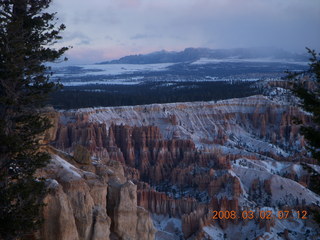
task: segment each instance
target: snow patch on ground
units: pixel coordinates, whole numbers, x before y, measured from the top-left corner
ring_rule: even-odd
[[[59,183],[54,179],[46,179],[46,180],[48,183],[48,188],[50,189],[54,189],[58,187],[59,185]]]
[[[64,87],[65,86],[77,86],[94,85],[136,85],[142,83],[139,81],[130,81],[130,79],[107,79],[109,80],[101,81],[81,81],[63,82]]]
[[[254,168],[250,168],[234,165],[233,170],[240,179],[243,184],[247,192],[251,186],[253,181],[256,179],[263,181],[271,179],[272,203],[274,205],[287,205],[292,206],[297,205],[303,203],[308,205],[313,204],[319,205],[320,201],[320,196],[319,196],[303,186],[296,182],[290,179],[286,178],[264,171],[258,170]]]
[[[180,240],[183,235],[182,234],[182,224],[181,219],[171,217],[162,215],[153,214],[151,215],[155,228],[157,229],[156,236],[155,240]]]
[[[289,173],[294,173],[299,179],[303,176],[308,174],[307,170],[304,169],[302,165],[293,163],[291,162],[278,162],[274,160],[253,160],[245,158],[240,158],[238,159],[237,159],[232,162],[234,166],[237,166],[245,168],[268,172],[269,173],[284,176]]]
[[[218,226],[210,225],[212,226],[207,226],[203,228],[203,231],[212,239],[223,239],[224,237],[224,231],[220,228]]]
[[[60,157],[56,155],[53,155],[52,158],[51,164],[55,164],[58,167],[62,168],[62,171],[58,171],[61,172],[62,177],[68,177],[74,179],[80,179],[81,177],[80,173],[79,175],[80,170],[78,169],[73,165],[69,163]]]
[[[275,240],[281,240],[285,239],[284,232],[288,230],[289,239],[295,240],[304,239],[320,239],[317,231],[317,226],[311,223],[301,219],[278,219],[276,216],[274,226],[270,228],[270,232],[267,232],[265,228],[259,227],[259,223],[254,220],[250,220],[246,223],[243,223],[235,225],[230,223],[226,229],[222,230],[218,224],[214,225],[207,226],[203,228],[206,238],[214,240],[220,239],[237,240],[256,239],[260,236],[262,239]],[[277,212],[277,209],[269,208],[264,208],[260,210],[269,210],[273,212],[273,213]]]
[[[264,58],[239,58],[236,56],[232,58],[215,59],[213,58],[200,58],[200,59],[195,61],[192,63],[190,64],[197,65],[208,64],[227,63],[242,63],[246,62],[255,63],[259,62],[262,63],[275,63],[279,62],[280,63],[295,64],[304,65],[304,66],[308,64],[307,62],[303,62],[289,61],[285,59]]]
[[[100,64],[76,65],[73,67],[78,67],[80,68],[79,73],[65,74],[55,74],[55,76],[61,77],[70,75],[79,77],[93,75],[91,76],[108,75],[115,75],[130,74],[140,72],[159,71],[163,71],[167,70],[168,67],[174,64],[175,63],[161,63],[159,64]]]

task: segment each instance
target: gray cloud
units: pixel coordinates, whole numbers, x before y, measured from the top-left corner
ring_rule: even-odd
[[[63,37],[65,41],[71,42],[75,44],[76,45],[88,45],[92,43],[92,39],[85,34],[81,32],[66,32]]]
[[[161,35],[157,34],[159,35],[155,34],[137,34],[135,35],[130,38],[131,40],[146,39],[152,39],[157,38],[157,39],[161,38]]]
[[[108,35],[106,35],[105,38],[107,40],[113,40],[113,37]]]
[[[141,0],[89,0],[55,0],[52,7],[67,27],[64,39],[65,45],[71,43],[76,51],[86,51],[81,47],[89,45],[87,56],[91,54],[90,59],[98,58],[96,61],[115,58],[128,54],[144,53],[163,49],[170,50],[181,50],[186,47],[199,47],[222,48],[267,46],[272,46],[293,51],[303,52],[306,46],[320,50],[320,0],[314,0],[230,0],[163,0],[159,1]]]

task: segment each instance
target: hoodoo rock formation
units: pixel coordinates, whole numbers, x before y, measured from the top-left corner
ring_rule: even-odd
[[[174,199],[168,196],[162,192],[158,192],[154,190],[148,190],[144,189],[138,191],[138,205],[143,207],[147,209],[153,213],[165,215],[167,214],[173,217],[180,217],[184,214],[192,212],[198,204],[196,200],[192,198]]]
[[[53,155],[51,162],[47,167],[38,172],[38,175],[47,179],[49,192],[44,200],[45,205],[43,215],[45,220],[42,228],[39,234],[41,239],[63,240],[67,239],[82,240],[135,239],[153,239],[155,231],[148,211],[142,208],[137,206],[137,195],[136,186],[130,181],[126,180],[121,164],[112,160],[103,161],[91,166],[91,171],[80,170],[83,168],[88,170],[88,164],[78,164],[69,157],[53,149],[50,149]]]
[[[60,112],[60,122],[50,134],[50,140],[55,156],[51,164],[40,173],[48,179],[50,192],[45,199],[47,206],[44,213],[46,221],[42,233],[45,239],[153,239],[155,232],[149,214],[168,216],[176,221],[180,221],[180,235],[175,235],[176,230],[170,233],[178,238],[213,239],[220,234],[229,234],[231,227],[240,231],[240,227],[252,228],[252,239],[273,232],[285,231],[281,228],[274,228],[278,220],[274,215],[271,221],[257,219],[250,223],[248,219],[231,219],[221,218],[214,221],[212,211],[234,211],[238,214],[245,210],[266,208],[275,211],[289,206],[292,210],[298,205],[317,207],[320,197],[309,190],[310,176],[306,168],[320,171],[313,161],[304,154],[304,139],[299,133],[299,126],[292,122],[296,118],[305,123],[310,121],[309,116],[292,106],[276,103],[263,96],[254,96],[249,98],[211,102],[164,104],[155,104],[146,106],[102,108]],[[303,227],[299,218],[286,222],[286,226],[301,235],[307,233],[314,236],[319,233]],[[295,224],[300,229],[293,229]],[[238,239],[245,239],[242,234]]]
[[[117,131],[112,133],[117,140],[116,144],[124,150],[126,144],[133,145],[124,138],[128,133],[133,134],[134,130],[127,132],[121,125],[134,127],[139,125],[150,130],[141,130],[146,136],[135,135],[135,142],[137,138],[155,139],[159,139],[162,135],[164,140],[185,139],[192,139],[195,144],[204,148],[212,148],[212,145],[223,145],[239,149],[242,153],[249,152],[272,155],[281,159],[277,146],[283,150],[293,152],[292,157],[301,153],[294,154],[294,151],[302,151],[305,144],[303,138],[299,133],[299,125],[294,124],[294,119],[299,119],[304,124],[310,121],[310,117],[295,107],[273,102],[263,96],[253,96],[239,100],[235,99],[214,102],[186,103],[164,104],[166,105],[156,104],[145,106],[85,109],[63,112],[55,144],[57,148],[68,150],[75,144],[85,145],[93,153],[98,155],[107,144],[106,136],[111,134],[107,131],[110,127]],[[132,151],[127,149],[123,153],[133,167]],[[160,130],[151,129],[156,125]],[[115,123],[120,126],[115,127]]]

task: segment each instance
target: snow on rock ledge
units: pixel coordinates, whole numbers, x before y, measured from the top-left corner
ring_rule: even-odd
[[[126,181],[123,175],[123,170],[121,171],[112,163],[96,164],[96,167],[91,166],[92,172],[88,172],[80,169],[80,165],[73,165],[61,156],[53,154],[50,164],[38,172],[38,176],[44,177],[48,179],[48,187],[50,190],[44,199],[45,206],[43,211],[44,223],[40,233],[41,239],[48,240],[108,240],[111,236],[115,237],[119,237],[129,233],[130,237],[122,239],[143,240],[154,239],[154,230],[151,218],[146,210],[137,207],[136,197],[130,198],[132,196],[136,196],[136,185]],[[112,215],[107,214],[113,208],[111,202],[106,197],[113,191],[113,197],[119,199],[126,204],[126,212],[118,211]],[[128,233],[127,229],[118,229],[116,232],[111,222],[116,223],[118,219],[122,219],[134,228]],[[113,186],[121,186],[122,191],[117,191]],[[124,189],[132,189],[129,192]],[[126,200],[131,198],[131,201]],[[112,181],[113,184],[108,183]]]

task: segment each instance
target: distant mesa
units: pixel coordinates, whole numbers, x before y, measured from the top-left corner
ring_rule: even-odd
[[[215,59],[225,59],[229,58],[242,59],[249,59],[264,58],[295,61],[308,61],[308,55],[302,54],[292,53],[281,49],[275,48],[245,48],[223,49],[195,48],[187,48],[182,51],[178,52],[172,51],[167,51],[163,50],[147,54],[132,55],[126,56],[116,60],[106,61],[97,64],[144,64],[167,63],[193,62],[202,58]]]

